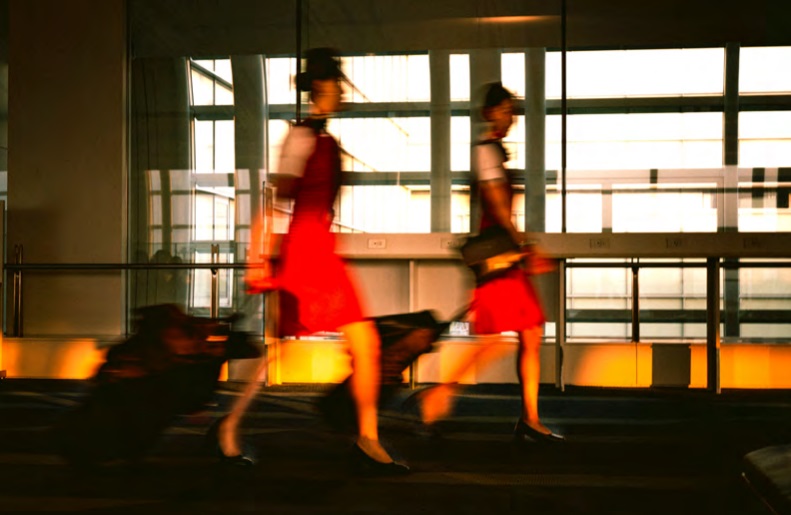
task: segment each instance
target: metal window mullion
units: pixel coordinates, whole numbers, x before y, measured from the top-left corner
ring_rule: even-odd
[[[707,357],[707,389],[713,393],[720,393],[720,347],[721,343],[720,334],[720,283],[719,279],[721,267],[719,258],[707,258],[707,326],[706,335]]]

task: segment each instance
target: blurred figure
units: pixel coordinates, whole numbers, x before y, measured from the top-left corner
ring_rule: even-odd
[[[515,437],[528,437],[540,441],[562,441],[563,437],[552,432],[541,422],[538,409],[538,393],[540,370],[539,352],[544,316],[536,293],[527,274],[534,270],[525,264],[511,268],[504,274],[477,284],[470,310],[475,333],[483,335],[481,344],[469,358],[452,371],[449,382],[420,391],[411,398],[410,404],[417,404],[422,422],[429,426],[449,414],[452,408],[452,397],[462,376],[480,359],[491,358],[494,345],[501,341],[500,333],[510,331],[518,332],[517,373],[521,388],[522,412],[514,431]],[[478,190],[482,211],[480,230],[498,225],[507,230],[515,243],[522,244],[523,235],[518,232],[512,221],[513,178],[504,165],[509,156],[502,143],[513,123],[513,95],[498,82],[486,85],[481,115],[489,126],[482,139],[474,144],[472,165],[475,184],[472,191]]]
[[[292,129],[283,145],[280,168],[274,178],[277,196],[294,200],[293,215],[288,234],[283,239],[279,272],[275,280],[280,291],[280,335],[304,335],[322,331],[341,330],[352,358],[353,373],[348,386],[356,408],[358,435],[352,450],[352,463],[358,472],[373,475],[394,475],[409,472],[407,467],[394,461],[379,442],[377,405],[380,373],[380,339],[373,322],[365,319],[352,281],[341,258],[335,252],[335,236],[330,230],[333,217],[333,205],[340,186],[340,153],[338,143],[325,129],[327,118],[340,109],[342,95],[340,62],[336,51],[326,48],[316,48],[306,52],[306,69],[297,76],[297,88],[310,93],[311,115]],[[238,424],[257,386],[254,380],[227,417],[221,420],[216,431],[223,459],[243,463],[247,460],[240,450],[237,434]],[[262,292],[273,287],[275,282],[264,272],[252,273],[248,282],[249,290]]]

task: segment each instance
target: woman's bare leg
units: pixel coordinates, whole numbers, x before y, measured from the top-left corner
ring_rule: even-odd
[[[380,385],[380,363],[381,345],[379,335],[372,321],[361,321],[348,324],[340,328],[346,339],[352,360],[352,374],[350,382],[350,392],[356,407],[358,427],[358,437],[357,444],[364,452],[377,461],[384,463],[389,463],[393,460],[379,442],[378,427],[378,400]]]
[[[425,390],[421,397],[420,409],[422,422],[426,424],[432,424],[439,420],[448,416],[452,410],[453,406],[452,397],[459,387],[459,382],[475,363],[480,366],[493,359],[504,351],[502,348],[498,349],[497,343],[501,342],[500,335],[488,335],[481,338],[480,343],[462,360],[455,364],[454,368],[447,375],[448,380],[444,383]]]
[[[244,415],[264,382],[270,361],[271,360],[266,357],[261,359],[258,367],[254,375],[246,385],[242,393],[235,401],[230,411],[220,422],[217,435],[219,447],[223,455],[231,457],[241,455],[242,452],[238,436],[238,428]]]
[[[524,330],[519,333],[519,347],[517,357],[517,374],[519,379],[522,404],[522,419],[530,426],[543,433],[548,434],[552,432],[541,423],[538,408],[538,395],[540,375],[540,346],[543,329],[539,326],[531,329]]]

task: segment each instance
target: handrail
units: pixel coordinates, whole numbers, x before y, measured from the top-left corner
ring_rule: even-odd
[[[261,266],[244,263],[27,263],[15,264],[10,263],[3,265],[10,271],[77,271],[81,270],[106,271],[139,270],[148,270],[189,269],[245,269],[250,267]]]
[[[719,332],[720,316],[720,305],[719,273],[721,269],[760,268],[791,268],[791,261],[767,258],[757,261],[745,261],[741,259],[711,257],[694,261],[677,262],[667,261],[644,261],[651,258],[631,258],[626,256],[623,261],[589,261],[587,257],[582,263],[570,259],[559,259],[562,276],[558,278],[562,289],[565,282],[565,270],[569,268],[626,268],[632,271],[632,302],[631,307],[632,343],[640,342],[639,268],[704,268],[707,272],[707,322],[707,387],[711,391],[719,394],[719,356],[721,337]],[[212,295],[212,316],[218,316],[217,270],[240,270],[261,265],[242,263],[216,263],[218,248],[212,248],[212,263],[22,263],[22,249],[19,245],[15,250],[17,263],[4,263],[5,268],[14,276],[13,308],[14,336],[23,336],[22,319],[22,272],[77,271],[175,270],[203,269],[213,271]],[[562,290],[559,295],[560,309],[557,324],[561,325],[556,343],[558,353],[565,340],[566,307],[566,295]],[[559,369],[556,374],[556,385],[562,387]]]
[[[681,262],[677,263],[669,262],[649,262],[637,261],[633,262],[629,261],[621,262],[595,262],[591,261],[579,262],[567,262],[566,263],[567,268],[630,268],[636,266],[640,268],[706,268],[708,264],[704,261],[696,262]],[[791,261],[775,261],[769,260],[754,262],[731,262],[728,260],[720,264],[721,268],[737,269],[742,268],[787,268],[791,267]]]
[[[92,271],[152,270],[185,269],[243,269],[264,266],[259,264],[237,263],[4,263],[3,266],[9,271],[78,271],[85,270]],[[630,268],[636,266],[640,268],[706,268],[707,263],[700,258],[700,262],[664,262],[626,261],[622,262],[600,261],[591,261],[579,262],[566,260],[566,268]],[[791,261],[763,260],[744,262],[723,262],[720,268],[791,268]]]

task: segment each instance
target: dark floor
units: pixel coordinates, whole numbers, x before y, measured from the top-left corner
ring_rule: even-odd
[[[314,413],[314,403],[322,393],[321,387],[277,387],[264,390],[245,424],[245,440],[259,463],[249,470],[231,470],[218,466],[212,454],[204,449],[204,434],[211,421],[224,410],[236,393],[230,388],[217,393],[217,405],[200,415],[181,418],[165,433],[142,466],[112,464],[90,472],[73,470],[53,450],[50,429],[54,421],[83,398],[86,385],[78,381],[0,380],[0,512],[86,512],[107,514],[222,513],[302,514],[415,513],[648,514],[763,514],[771,513],[741,478],[743,456],[751,450],[791,441],[791,397],[784,392],[726,392],[716,397],[705,392],[592,389],[541,390],[544,422],[567,436],[566,444],[514,444],[510,432],[519,409],[515,387],[468,387],[459,398],[456,415],[442,425],[439,439],[418,431],[411,415],[389,410],[381,414],[382,435],[386,445],[412,466],[413,474],[403,478],[362,479],[349,476],[345,458],[350,445],[349,437],[332,431]]]

